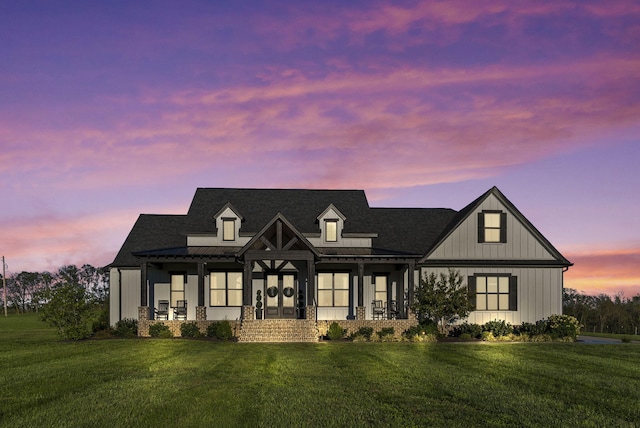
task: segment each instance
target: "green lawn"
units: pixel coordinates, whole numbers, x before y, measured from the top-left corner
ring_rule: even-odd
[[[632,426],[640,422],[640,346],[635,344],[599,345],[552,343],[443,344],[379,343],[244,344],[174,339],[93,340],[76,343],[60,341],[51,330],[30,315],[0,318],[0,425],[13,427],[80,426],[396,426]]]

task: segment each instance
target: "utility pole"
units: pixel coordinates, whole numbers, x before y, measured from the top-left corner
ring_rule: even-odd
[[[4,296],[3,294],[4,308],[4,316],[6,317],[8,316],[7,311],[7,303],[6,282],[6,269],[5,258],[6,257],[2,256],[2,268],[3,272],[2,276],[3,284]]]

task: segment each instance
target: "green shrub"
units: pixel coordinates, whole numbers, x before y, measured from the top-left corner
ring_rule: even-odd
[[[573,340],[575,340],[580,331],[580,323],[575,317],[568,315],[551,315],[547,321],[547,331],[553,338],[567,338]]]
[[[92,323],[92,332],[95,333],[101,331],[110,331],[111,329],[109,319],[109,310],[108,306],[100,306],[96,311],[95,317]]]
[[[337,322],[333,322],[329,327],[327,334],[327,335],[330,340],[340,340],[344,337],[345,331]]]
[[[180,325],[181,337],[188,338],[197,338],[202,337],[202,335],[196,323],[194,322],[188,322]]]
[[[231,324],[228,320],[222,320],[217,326],[215,333],[215,337],[220,340],[225,341],[229,341],[234,337],[233,330]]]
[[[492,342],[496,340],[495,337],[491,331],[483,331],[481,338],[483,341],[487,341]]]
[[[472,335],[468,333],[463,333],[459,335],[459,338],[464,341],[468,341],[473,339]]]
[[[350,338],[355,341],[355,338],[359,336],[365,339],[365,341],[370,341],[373,334],[373,328],[371,327],[360,327],[356,332],[351,334]]]
[[[352,338],[353,342],[366,342],[370,340],[371,339],[367,339],[365,336],[355,333],[351,335],[351,340]]]
[[[507,323],[503,320],[496,320],[487,322],[483,326],[483,332],[491,332],[494,337],[505,336],[513,333],[513,329],[511,325]]]
[[[390,337],[393,338],[395,331],[393,327],[385,327],[376,333],[379,339],[383,341],[390,341],[388,337],[388,336],[392,336]]]
[[[462,324],[457,325],[450,331],[450,336],[456,337],[460,337],[463,335],[468,335],[472,338],[480,338],[483,330],[483,326],[476,324],[470,324],[466,322]]]
[[[547,331],[548,324],[546,320],[538,320],[535,324],[523,322],[520,326],[514,326],[514,333],[520,335],[527,334],[525,335],[531,336],[544,335]]]
[[[168,338],[172,338],[173,336],[168,326],[164,324],[160,323],[154,323],[156,324],[151,324],[149,327],[149,334],[151,337]]]
[[[121,337],[133,337],[137,336],[138,326],[138,320],[131,318],[127,318],[120,320],[116,323],[114,331],[114,335]]]
[[[437,326],[428,323],[426,324],[420,324],[409,328],[402,333],[402,339],[407,341],[414,342],[428,342],[437,341],[438,333]]]

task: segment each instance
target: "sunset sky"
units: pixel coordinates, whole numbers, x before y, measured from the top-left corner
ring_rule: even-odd
[[[565,285],[591,294],[624,292],[627,297],[640,293],[640,3],[636,1],[315,1],[4,1],[0,2],[0,252],[6,258],[9,272],[54,270],[65,264],[104,266],[112,261],[140,212],[184,214],[197,187],[255,187],[365,189],[371,206],[462,208],[495,184],[574,265],[565,275]]]

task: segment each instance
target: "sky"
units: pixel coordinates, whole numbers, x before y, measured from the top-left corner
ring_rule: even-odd
[[[1,1],[0,11],[0,254],[5,256],[9,272],[54,270],[65,264],[104,266],[112,261],[140,213],[185,214],[197,187],[212,187],[365,189],[371,206],[462,208],[495,184],[573,265],[565,275],[565,286],[590,294],[623,293],[627,298],[640,293],[640,5],[637,1],[305,1]]]

